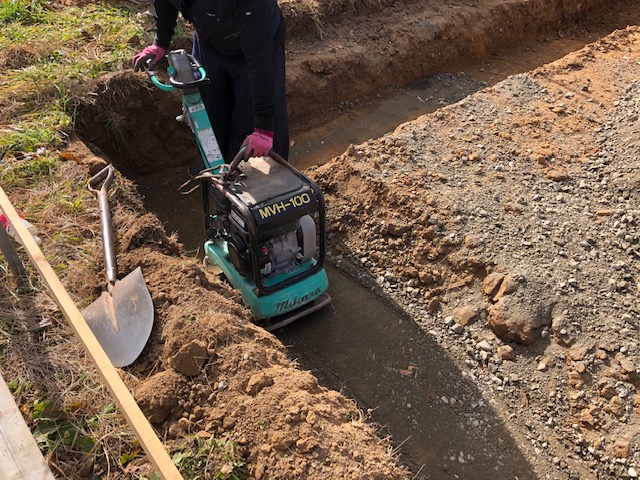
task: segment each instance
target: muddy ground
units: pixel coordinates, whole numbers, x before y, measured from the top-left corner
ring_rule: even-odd
[[[487,407],[498,413],[532,467],[519,478],[635,478],[640,473],[638,372],[638,294],[639,226],[638,120],[640,113],[640,30],[631,26],[533,72],[512,76],[432,115],[423,116],[378,139],[351,146],[343,154],[308,172],[321,186],[327,198],[330,258],[344,269],[367,274],[369,286],[405,310],[483,392]],[[216,438],[236,441],[249,478],[411,478],[416,472],[405,472],[391,450],[393,443],[378,438],[376,431],[348,397],[320,386],[311,373],[299,370],[277,338],[252,324],[237,295],[215,275],[205,272],[151,214],[147,216],[133,184],[121,176],[113,197],[121,273],[141,265],[157,311],[152,339],[140,360],[123,373],[146,414],[173,452],[186,442]],[[288,44],[290,107],[294,128],[321,117],[320,110],[345,110],[360,99],[489,54],[511,43],[529,40],[586,17],[599,2],[548,2],[398,2],[369,13],[349,12],[326,18],[320,30],[300,27],[289,10],[293,36]],[[187,127],[172,121],[178,100],[152,90],[143,76],[126,71],[103,79],[98,99],[79,108],[81,140],[71,141],[65,151],[61,177],[81,181],[107,159],[126,174],[138,174],[190,163],[196,153]],[[78,256],[63,278],[75,298],[86,299],[102,287],[97,210],[83,217],[91,257]],[[450,427],[468,430],[470,442],[486,442],[483,406],[463,398],[438,398],[460,414],[460,422]],[[456,478],[456,471],[444,463],[464,465],[465,478],[473,478],[473,459],[463,453],[421,469],[420,478]],[[124,132],[137,138],[126,147],[112,144],[100,118],[105,111],[118,113]],[[420,371],[420,364],[398,373],[409,383]],[[130,463],[127,475],[146,471],[144,461]],[[233,469],[227,457],[219,456],[215,465]],[[103,465],[84,465],[84,472],[98,473]],[[46,250],[47,225],[39,225]]]

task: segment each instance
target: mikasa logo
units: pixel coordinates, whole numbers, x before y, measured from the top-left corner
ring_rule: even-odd
[[[284,311],[303,304],[313,299],[317,296],[322,292],[322,288],[318,287],[317,289],[300,297],[296,296],[291,300],[287,299],[283,301],[276,304],[276,313],[282,312]]]

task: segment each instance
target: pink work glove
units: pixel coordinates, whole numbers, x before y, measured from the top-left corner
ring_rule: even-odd
[[[144,69],[146,65],[148,60],[151,60],[151,64],[148,68],[152,70],[157,63],[165,56],[167,50],[157,45],[153,44],[144,48],[144,49],[133,58],[133,68],[136,72]]]
[[[262,157],[267,156],[273,147],[273,140],[274,132],[267,130],[259,129],[255,128],[253,133],[246,138],[242,146],[242,147],[246,147],[246,150],[244,158],[247,159],[251,157]]]

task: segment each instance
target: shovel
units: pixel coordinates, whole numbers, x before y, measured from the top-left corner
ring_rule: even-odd
[[[115,174],[115,168],[110,164],[90,179],[88,189],[97,195],[99,206],[107,284],[106,289],[99,298],[83,310],[82,315],[100,344],[115,367],[124,367],[134,362],[144,349],[152,329],[154,317],[154,309],[151,297],[139,267],[122,279],[118,281],[112,222],[109,203],[108,191]]]

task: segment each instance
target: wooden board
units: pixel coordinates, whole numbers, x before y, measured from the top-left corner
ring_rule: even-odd
[[[119,410],[124,416],[135,433],[149,460],[159,475],[166,480],[182,480],[182,477],[162,443],[121,378],[117,370],[113,365],[49,263],[25,226],[2,188],[0,186],[0,207],[18,236],[29,256],[32,263],[38,271],[48,288],[49,293],[71,325],[79,339],[82,343],[88,356],[96,368]]]
[[[13,397],[0,374],[0,479],[5,480],[55,480],[37,444],[23,418]]]

